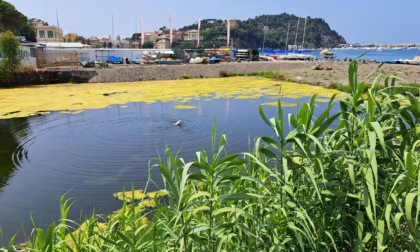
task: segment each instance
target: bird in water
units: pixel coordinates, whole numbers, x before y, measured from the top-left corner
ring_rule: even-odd
[[[179,120],[174,123],[172,124],[175,126],[180,126],[181,124],[181,120]]]

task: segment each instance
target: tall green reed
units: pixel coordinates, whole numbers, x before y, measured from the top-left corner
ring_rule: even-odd
[[[229,154],[227,150],[227,137],[223,134],[217,140],[216,125],[213,126],[212,148],[210,153],[198,150],[195,161],[187,162],[167,148],[165,158],[158,158],[152,169],[159,168],[168,194],[164,201],[154,198],[156,207],[148,213],[138,209],[134,202],[124,203],[121,213],[106,218],[106,226],[102,227],[98,217],[94,215],[87,221],[87,227],[80,232],[73,232],[65,218],[68,211],[67,202],[62,200],[62,219],[58,226],[52,225],[46,234],[40,229],[35,229],[36,235],[24,247],[33,251],[146,251],[388,251],[420,251],[420,172],[420,105],[419,98],[409,93],[396,93],[395,77],[385,78],[383,87],[378,86],[380,77],[364,92],[363,82],[359,83],[357,79],[357,61],[352,61],[349,66],[349,84],[351,92],[346,99],[336,102],[334,95],[324,110],[316,118],[316,94],[307,102],[299,105],[295,113],[286,115],[279,100],[276,117],[268,118],[261,105],[259,111],[262,119],[272,130],[272,135],[254,139],[254,146],[249,152]],[[13,237],[7,251],[15,250]],[[150,218],[148,224],[141,223],[145,216]],[[71,243],[64,238],[71,236]]]

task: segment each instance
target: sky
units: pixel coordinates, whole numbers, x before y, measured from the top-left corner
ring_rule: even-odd
[[[322,18],[329,24],[331,28],[346,39],[347,43],[376,44],[403,43],[420,43],[420,23],[418,18],[420,7],[420,0],[275,0],[119,0],[5,0],[14,5],[16,9],[29,18],[37,18],[47,22],[51,25],[57,25],[57,20],[64,33],[75,33],[84,37],[96,36],[100,38],[111,36],[131,37],[132,33],[139,32],[140,26],[139,16],[142,16],[144,32],[157,30],[164,26],[169,27],[169,14],[172,19],[172,28],[176,29],[197,22],[199,16],[203,19],[213,18],[220,19],[235,19],[244,20],[265,14],[273,15],[284,13],[293,14],[300,17]]]

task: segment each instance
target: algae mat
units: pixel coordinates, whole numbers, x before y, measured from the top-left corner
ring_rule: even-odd
[[[278,93],[281,89],[281,97],[298,98],[304,96],[309,96],[315,93],[319,94],[321,98],[330,97],[339,91],[309,85],[275,81],[259,77],[233,77],[231,78],[197,79],[162,81],[151,81],[116,83],[80,84],[66,84],[44,85],[14,88],[0,89],[0,119],[4,119],[37,115],[58,111],[65,113],[80,113],[87,109],[99,109],[118,104],[126,106],[129,102],[144,102],[149,103],[175,101],[181,104],[185,104],[189,101],[204,98],[208,100],[223,98],[250,99],[265,96],[280,97]]]

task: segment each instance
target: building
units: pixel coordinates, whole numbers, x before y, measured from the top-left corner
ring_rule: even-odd
[[[154,44],[155,49],[166,49],[170,48],[170,40],[168,36],[161,34],[163,35],[158,36],[155,41]]]
[[[34,29],[36,33],[37,42],[39,43],[60,42],[64,42],[63,32],[62,29],[56,26],[50,26],[45,22],[39,19],[30,19],[29,21]]]
[[[67,42],[81,42],[85,39],[83,37],[73,33],[69,33],[64,36],[64,41]]]
[[[199,36],[198,30],[189,30],[184,33],[184,40],[193,41],[199,40],[198,39],[198,34]],[[203,40],[203,36],[200,36],[200,40],[202,41]]]

